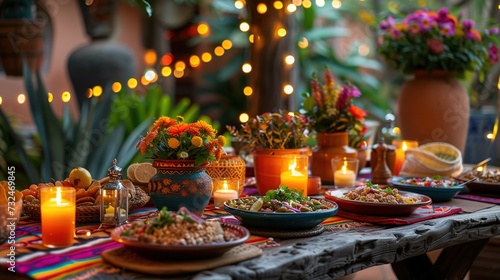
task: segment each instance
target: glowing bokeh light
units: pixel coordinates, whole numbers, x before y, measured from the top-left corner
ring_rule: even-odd
[[[202,61],[204,62],[208,62],[212,60],[212,55],[210,53],[206,52],[204,52],[201,56]]]
[[[282,37],[286,36],[287,32],[285,28],[279,28],[277,32],[278,36]]]
[[[245,96],[249,96],[253,94],[253,90],[250,86],[246,86],[243,90],[243,92]]]
[[[244,63],[242,66],[242,71],[245,73],[250,73],[252,69],[252,68],[251,64],[247,63]]]
[[[288,84],[286,85],[285,85],[283,89],[284,93],[289,95],[293,93],[294,89],[292,85]]]
[[[273,7],[277,10],[278,10],[282,9],[284,5],[283,6],[283,2],[279,1],[275,1],[273,4]]]
[[[221,44],[222,47],[227,50],[231,49],[233,44],[229,39],[225,39],[227,40],[224,40]]]
[[[197,28],[197,31],[200,36],[207,36],[209,32],[209,25],[205,23],[200,23]]]
[[[287,55],[285,58],[285,63],[289,65],[290,65],[294,64],[295,60],[294,56],[292,55]]]
[[[20,104],[24,104],[26,100],[26,96],[23,94],[19,94],[17,98],[17,102]]]
[[[103,91],[102,87],[100,86],[95,86],[92,88],[93,96],[99,97],[98,96],[102,95]]]
[[[167,66],[165,67],[163,67],[161,71],[162,76],[167,77],[171,75],[172,73],[172,68]]]
[[[219,46],[214,49],[214,53],[216,56],[220,56],[224,55],[225,51],[223,47]]]
[[[130,78],[127,82],[127,86],[131,89],[133,89],[137,87],[138,83],[138,81],[134,78]]]
[[[263,3],[259,3],[257,6],[257,12],[260,14],[265,14],[267,11],[267,5]]]
[[[69,102],[71,99],[71,95],[69,91],[64,91],[61,96],[62,101],[65,103]]]
[[[53,101],[54,97],[52,93],[50,92],[48,92],[48,102],[51,103]]]
[[[240,113],[239,120],[241,123],[245,123],[248,122],[249,118],[249,115],[245,113],[242,113],[241,115]]]
[[[144,61],[146,65],[151,66],[155,64],[157,60],[157,56],[156,51],[152,49],[149,49],[145,51],[144,56]]]
[[[111,85],[113,86],[111,87],[113,92],[116,93],[120,92],[122,88],[122,86],[120,82],[115,82]]]
[[[239,29],[243,32],[248,32],[250,29],[250,25],[246,22],[241,22],[239,26]]]
[[[199,66],[201,62],[200,58],[196,55],[192,55],[189,60],[191,67],[193,67],[194,68]]]

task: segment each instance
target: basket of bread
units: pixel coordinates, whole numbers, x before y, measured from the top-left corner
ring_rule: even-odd
[[[100,189],[109,181],[109,177],[105,177],[99,180],[93,179],[89,171],[82,167],[75,167],[70,173],[68,178],[63,180],[45,183],[31,184],[28,188],[21,191],[23,198],[23,213],[32,219],[36,220],[40,220],[40,210],[39,189],[43,187],[61,186],[74,187],[76,190],[76,223],[95,222],[100,222]],[[119,180],[127,188],[128,194],[128,200],[129,212],[143,206],[148,202],[150,198],[144,190],[134,184],[129,180]]]

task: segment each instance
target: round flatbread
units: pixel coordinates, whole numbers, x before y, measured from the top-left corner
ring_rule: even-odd
[[[151,163],[140,163],[135,169],[134,176],[139,183],[147,184],[152,176],[156,174],[156,170],[152,165]]]

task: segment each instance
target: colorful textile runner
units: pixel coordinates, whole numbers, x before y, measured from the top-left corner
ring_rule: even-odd
[[[458,194],[454,197],[457,198],[470,200],[483,202],[495,204],[500,204],[500,196],[498,196],[490,194],[486,195],[487,194],[476,194],[469,193],[465,194]]]
[[[113,228],[100,228],[98,224],[79,224],[76,231],[75,242],[72,247],[53,249],[48,248],[42,245],[40,233],[41,229],[40,223],[32,220],[21,220],[16,229],[15,258],[15,271],[36,279],[85,279],[97,274],[114,273],[119,273],[119,269],[104,262],[101,257],[102,252],[122,246],[108,237]],[[323,221],[322,225],[329,231],[347,229],[367,225],[365,222],[391,225],[406,224],[437,217],[449,215],[458,212],[461,208],[433,206],[427,209],[418,209],[416,214],[406,218],[378,218],[346,214],[341,216],[340,213]],[[206,209],[202,218],[207,219],[219,219],[223,222],[238,223],[240,222],[222,209],[217,209],[210,204]],[[155,217],[158,212],[154,206],[148,206],[136,210],[129,215],[130,221]],[[6,266],[9,252],[11,252],[10,244],[1,244],[0,249],[0,266]],[[263,245],[270,240],[261,236],[251,235],[246,243],[257,246]]]
[[[346,218],[354,220],[359,221],[376,224],[387,225],[404,225],[411,224],[430,219],[452,215],[460,212],[462,208],[454,206],[427,205],[417,208],[411,215],[402,217],[392,217],[374,216],[362,215],[345,211],[342,211],[340,208],[337,215]]]

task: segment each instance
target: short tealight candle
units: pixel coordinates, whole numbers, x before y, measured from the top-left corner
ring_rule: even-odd
[[[349,187],[353,187],[355,184],[357,174],[358,166],[358,159],[350,158],[332,158],[332,164],[334,175],[334,182],[337,187],[342,188]]]
[[[41,216],[41,221],[42,241],[43,245],[51,248],[60,247],[64,247],[72,245],[74,241],[75,231],[76,205],[76,192],[74,187],[42,187],[40,190]]]
[[[238,198],[239,180],[238,179],[223,178],[219,179],[213,179],[214,183],[214,190],[213,194],[214,202],[214,206],[219,209],[224,207],[224,202],[230,200]]]

